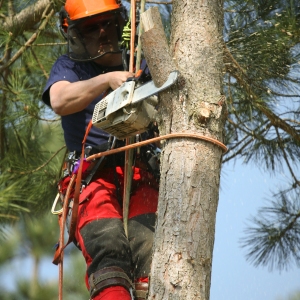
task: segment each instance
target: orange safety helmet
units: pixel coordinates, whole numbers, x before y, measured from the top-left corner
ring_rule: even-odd
[[[115,0],[67,0],[65,4],[65,9],[67,12],[71,21],[76,20],[83,18],[92,16],[97,14],[101,14],[107,12],[120,9],[121,5],[120,5],[119,1]]]
[[[122,34],[122,28],[125,22],[126,17],[126,13],[124,8],[119,0],[66,0],[65,6],[61,10],[59,15],[60,17],[60,28],[61,32],[68,42],[68,54],[71,59],[81,61],[86,61],[93,60],[107,53],[91,53],[86,46],[86,42],[80,33],[77,27],[85,21],[100,18],[110,15],[110,16],[114,16],[115,20],[117,33],[119,42],[120,42]],[[109,52],[120,52],[119,48]]]

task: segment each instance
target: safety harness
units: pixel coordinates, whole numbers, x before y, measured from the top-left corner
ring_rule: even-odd
[[[75,238],[75,233],[77,221],[79,201],[80,192],[82,187],[82,173],[84,162],[89,162],[94,161],[97,159],[103,159],[107,156],[145,146],[163,140],[175,138],[190,138],[203,140],[214,144],[221,148],[225,152],[227,151],[227,147],[219,141],[213,138],[193,133],[188,133],[186,132],[169,134],[138,142],[126,145],[126,146],[97,153],[89,156],[85,159],[84,153],[85,141],[88,133],[91,127],[91,122],[87,129],[84,140],[82,144],[82,152],[78,170],[70,178],[66,192],[63,198],[63,208],[58,215],[58,220],[60,228],[60,237],[54,257],[53,264],[59,264],[59,300],[62,300],[62,290],[63,268],[63,251],[69,243],[70,244]],[[65,228],[69,202],[73,195],[72,215],[71,215],[69,229],[69,236],[68,240],[64,245],[64,228]],[[95,279],[91,279],[93,283],[94,289],[100,283],[100,279],[93,281]],[[129,279],[128,284],[124,284],[125,288],[133,285]],[[101,284],[96,290],[99,292],[98,288],[103,289]],[[107,276],[114,276],[112,272]],[[126,278],[122,275],[121,277],[125,280]]]

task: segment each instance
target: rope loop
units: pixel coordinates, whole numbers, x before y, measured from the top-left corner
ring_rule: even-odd
[[[88,161],[93,160],[100,157],[110,155],[131,149],[136,148],[143,146],[163,140],[167,139],[176,138],[191,138],[203,140],[214,144],[221,148],[224,152],[225,153],[227,152],[227,148],[224,144],[217,140],[213,138],[193,133],[170,133],[172,134],[168,134],[150,139],[143,141],[127,145],[126,146],[99,153],[89,156],[86,160]]]

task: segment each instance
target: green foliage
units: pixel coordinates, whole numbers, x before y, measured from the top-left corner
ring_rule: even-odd
[[[225,91],[228,97],[229,122],[227,123],[226,138],[231,152],[225,160],[228,160],[236,155],[242,155],[247,162],[252,159],[260,165],[263,164],[268,169],[276,170],[276,165],[274,155],[282,157],[283,153],[281,145],[287,150],[293,143],[293,151],[285,153],[292,162],[299,154],[298,146],[299,142],[299,125],[296,120],[299,116],[299,111],[296,104],[299,100],[299,66],[298,61],[300,52],[298,42],[300,33],[299,29],[300,7],[292,1],[238,1],[227,2],[225,18],[225,38],[226,44],[235,60],[236,64],[229,60],[225,80]],[[266,113],[270,111],[278,117],[278,119]]]
[[[0,201],[0,222],[6,222],[18,219],[21,213],[39,213],[48,208],[55,196],[57,179],[60,173],[61,162],[63,158],[64,152],[59,150],[64,144],[58,118],[41,102],[41,94],[49,73],[50,67],[61,52],[61,39],[56,26],[56,19],[51,17],[42,35],[35,36],[39,31],[34,28],[29,28],[16,36],[11,33],[11,28],[6,27],[8,19],[3,19],[0,28],[0,74],[0,188],[1,192]],[[4,0],[1,4],[2,16],[9,18],[19,13],[25,8],[35,3],[35,1],[14,1],[12,9],[8,9],[9,3]],[[43,20],[34,25],[40,26]],[[27,41],[28,47],[23,47]],[[25,28],[26,22],[21,24]],[[17,22],[14,26],[21,26]],[[45,9],[45,14],[50,12]],[[18,56],[19,51],[23,54]]]
[[[37,292],[36,292],[35,296],[31,296],[30,289],[28,289],[28,285],[29,285],[28,281],[24,279],[25,280],[20,280],[17,284],[17,292],[13,291],[5,291],[5,288],[1,297],[3,297],[0,299],[7,300],[38,300],[43,299],[48,300],[52,300],[57,298],[57,294],[55,291],[55,284],[47,284],[38,286]]]
[[[293,293],[287,297],[283,298],[279,298],[276,300],[300,300],[300,291],[298,291]]]
[[[274,266],[280,269],[291,267],[295,264],[300,266],[300,201],[299,194],[294,194],[291,198],[289,197],[291,193],[280,192],[279,195],[272,195],[279,200],[278,201],[270,200],[270,205],[266,207],[261,208],[257,216],[250,221],[256,226],[250,226],[246,232],[246,237],[242,240],[242,244],[246,247],[251,246],[247,256],[249,260],[253,262],[255,266],[262,265],[268,265],[271,270]]]
[[[7,137],[10,142],[8,154],[2,159],[2,172],[0,178],[0,186],[2,191],[0,198],[1,216],[17,217],[20,212],[24,211],[35,213],[39,213],[50,205],[55,196],[56,190],[56,183],[59,172],[59,166],[61,165],[62,155],[57,155],[51,162],[50,157],[54,151],[52,146],[48,145],[51,135],[48,128],[39,123],[29,130],[28,121],[26,126],[20,122],[13,127],[11,131],[7,130]]]
[[[86,267],[84,259],[81,253],[78,249],[74,247],[71,255],[70,260],[68,260],[68,267],[65,273],[64,278],[64,300],[83,299],[89,299],[89,293],[84,283],[84,279]]]
[[[300,261],[299,252],[300,241],[299,230],[300,223],[299,214],[299,193],[300,182],[298,178],[297,169],[300,153],[300,128],[299,117],[300,83],[299,68],[300,46],[299,42],[300,30],[300,4],[296,1],[249,1],[236,0],[225,2],[225,23],[224,38],[226,45],[224,60],[226,69],[224,88],[228,101],[228,121],[226,125],[226,143],[230,148],[224,158],[224,162],[242,157],[245,163],[255,162],[259,167],[275,173],[287,169],[290,174],[290,185],[285,187],[284,191],[274,192],[269,206],[261,209],[256,217],[252,219],[242,243],[247,248],[247,258],[257,266],[262,265],[281,269],[292,266],[295,262],[298,266]],[[289,207],[288,211],[284,211],[285,207]]]
[[[4,236],[1,240],[0,265],[0,274],[7,276],[9,272],[13,276],[15,287],[13,290],[8,290],[5,285],[0,284],[1,292],[1,299],[14,300],[33,300],[48,299],[50,300],[58,298],[58,266],[57,273],[53,275],[53,279],[46,282],[42,280],[40,275],[41,263],[44,258],[48,258],[48,263],[50,264],[49,258],[52,258],[54,254],[54,246],[59,236],[57,217],[49,214],[40,215],[37,219],[27,216],[13,226],[6,228]],[[75,247],[68,249],[68,260],[64,272],[64,299],[88,299],[88,292],[85,286],[84,281],[85,262],[80,251]],[[23,262],[29,259],[33,262],[30,270],[24,268]],[[15,269],[10,267],[17,259],[22,268]]]

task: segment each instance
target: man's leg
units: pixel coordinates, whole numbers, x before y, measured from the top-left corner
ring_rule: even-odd
[[[146,299],[148,291],[148,278],[150,271],[152,255],[152,251],[157,208],[158,194],[158,186],[151,174],[140,170],[139,173],[141,177],[140,180],[134,182],[132,196],[130,202],[128,228],[128,237],[131,249],[134,269],[134,278],[136,294],[136,300]]]
[[[156,216],[155,214],[146,214],[138,216],[129,219],[128,224],[128,229],[130,246],[132,251],[132,256],[134,267],[134,280],[136,295],[136,300],[141,300],[146,298],[148,291],[148,277],[150,273],[151,262],[152,256],[152,251],[154,231]]]
[[[131,299],[130,292],[132,289],[131,276],[132,278],[132,263],[131,252],[128,241],[125,235],[122,219],[122,211],[116,196],[116,188],[114,184],[114,170],[107,169],[102,172],[103,176],[91,182],[89,186],[84,189],[80,197],[80,202],[76,238],[84,256],[87,264],[87,283],[92,299],[97,300],[123,299],[127,300]]]

